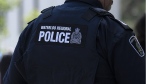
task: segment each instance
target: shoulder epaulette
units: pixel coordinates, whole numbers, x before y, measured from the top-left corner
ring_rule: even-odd
[[[55,7],[56,6],[52,6],[52,7],[47,8],[41,11],[41,13],[45,14],[44,15],[44,19],[51,16],[52,14],[52,12]]]
[[[121,21],[116,19],[114,19],[115,21],[121,25],[124,29],[128,30],[132,30],[133,31],[128,25]]]
[[[90,8],[90,9],[98,14],[98,16],[109,16],[110,17],[115,18],[111,13],[103,9],[99,8]]]
[[[121,21],[116,19],[111,13],[103,9],[99,8],[89,8],[98,14],[98,16],[108,16],[119,24],[125,29],[128,30],[132,30],[129,26]]]
[[[105,10],[100,8],[94,8],[93,7],[89,8],[83,15],[82,18],[88,21],[89,21],[96,16],[108,16],[114,18],[114,16],[112,14]]]
[[[51,6],[51,7],[46,8],[41,11],[41,13],[43,13],[47,12],[47,11],[52,9],[56,7],[55,6]]]

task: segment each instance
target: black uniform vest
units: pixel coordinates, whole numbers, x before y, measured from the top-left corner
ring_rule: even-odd
[[[25,77],[26,81],[30,84],[93,84],[95,80],[96,71],[98,66],[99,58],[100,57],[97,52],[96,47],[96,37],[99,25],[99,23],[101,19],[96,16],[99,12],[93,12],[96,11],[91,8],[87,7],[73,7],[63,8],[63,6],[59,6],[57,7],[53,7],[46,9],[42,11],[43,14],[34,22],[33,33],[27,48],[26,52],[23,57],[23,60],[25,68]]]

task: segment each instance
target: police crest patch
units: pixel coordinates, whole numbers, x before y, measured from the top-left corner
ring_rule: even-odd
[[[137,36],[131,36],[129,40],[129,41],[131,45],[139,55],[140,57],[144,57],[145,55],[144,51],[141,46],[137,38],[135,37]]]
[[[75,32],[72,33],[70,43],[73,44],[73,43],[77,44],[81,44],[82,35],[79,28],[77,28],[76,27]]]

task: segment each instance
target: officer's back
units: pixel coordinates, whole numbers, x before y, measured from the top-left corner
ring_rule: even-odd
[[[132,70],[127,70],[133,66],[137,69],[140,67],[143,67],[143,64],[139,65],[139,67],[133,65],[137,65],[137,61],[143,59],[144,55],[140,46],[137,44],[139,51],[136,52],[136,48],[133,44],[138,42],[133,35],[132,30],[114,18],[113,15],[102,9],[102,6],[99,1],[95,0],[68,0],[65,4],[59,6],[47,8],[48,9],[43,10],[41,15],[36,19],[30,22],[26,29],[25,29],[21,35],[13,56],[10,66],[4,79],[6,84],[118,84],[143,84],[144,80],[140,78],[136,78],[133,81],[129,80],[133,78],[135,73],[139,72],[138,74],[143,77],[143,72],[136,71]],[[127,66],[127,61],[125,60],[129,58],[127,52],[133,54],[131,55],[135,56],[128,61],[132,63],[133,58],[138,59],[131,65]],[[127,51],[120,50],[124,44],[125,45],[123,49]],[[123,78],[130,76],[129,78],[125,79]],[[124,56],[120,56],[123,52]],[[136,79],[141,79],[136,82]],[[130,71],[133,73],[131,75]]]
[[[90,5],[84,3],[76,2],[68,2],[68,3],[56,7],[52,7],[47,9],[43,11],[43,13],[40,18],[42,18],[42,20],[38,20],[39,18],[37,20],[39,25],[35,28],[36,32],[32,35],[33,39],[31,37],[30,45],[29,43],[30,48],[28,54],[25,59],[25,66],[28,66],[27,78],[28,82],[34,84],[48,83],[61,84],[59,83],[70,84],[74,83],[77,84],[92,84],[94,81],[96,71],[98,64],[99,57],[96,51],[96,44],[95,46],[96,40],[96,33],[98,28],[97,26],[99,22],[99,18],[95,18],[91,19],[94,21],[88,21],[83,18],[86,13],[89,9]]]

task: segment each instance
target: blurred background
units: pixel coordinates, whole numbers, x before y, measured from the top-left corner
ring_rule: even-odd
[[[53,6],[63,4],[65,0],[0,0],[0,60],[5,56],[11,56],[14,50],[18,40],[18,38],[23,29],[26,27],[28,22],[35,18],[39,15],[41,10],[50,6]],[[146,11],[146,1],[144,0],[114,0],[114,3],[110,12],[113,13],[116,18],[122,21],[127,24],[133,29],[134,29],[136,24]],[[145,32],[144,28],[143,31]],[[1,64],[0,66],[1,68]]]

